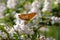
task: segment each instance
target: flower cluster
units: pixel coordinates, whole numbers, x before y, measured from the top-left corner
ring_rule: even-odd
[[[53,16],[52,18],[51,16],[52,22],[52,24],[56,23],[60,23],[60,18]]]
[[[31,11],[30,9],[29,13],[34,12],[38,13],[39,11],[40,5],[39,1],[35,0],[32,4],[31,7],[32,5]]]
[[[43,9],[41,10],[44,12],[48,10],[50,11],[51,9],[52,0],[45,0]]]
[[[16,0],[8,0],[7,3],[7,7],[9,8],[13,8],[14,9],[16,5]]]
[[[3,16],[3,12],[6,8],[5,4],[1,3],[0,6],[0,18],[4,17]]]

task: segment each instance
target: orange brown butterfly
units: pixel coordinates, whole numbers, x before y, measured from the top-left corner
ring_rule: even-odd
[[[23,14],[17,16],[20,18],[20,19],[28,21],[33,18],[36,14],[37,13],[33,12],[29,14]]]

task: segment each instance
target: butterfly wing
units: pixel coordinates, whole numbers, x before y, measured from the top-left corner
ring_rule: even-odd
[[[24,20],[29,20],[35,16],[37,14],[35,13],[29,13],[31,14],[26,14],[18,15],[19,17],[20,18]]]
[[[25,20],[29,20],[28,15],[29,14],[23,14],[18,16],[20,17],[18,18]]]
[[[31,13],[28,15],[29,19],[33,18],[36,14],[37,13]]]

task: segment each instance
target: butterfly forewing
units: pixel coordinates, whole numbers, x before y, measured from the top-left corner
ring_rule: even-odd
[[[32,18],[37,14],[35,13],[31,13],[29,14],[24,14],[18,15],[20,19],[26,20],[30,20]]]

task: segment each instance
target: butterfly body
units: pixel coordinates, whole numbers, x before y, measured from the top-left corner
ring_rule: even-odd
[[[37,14],[33,12],[29,14],[24,14],[18,15],[20,19],[28,21],[29,20],[33,18],[33,17]]]

